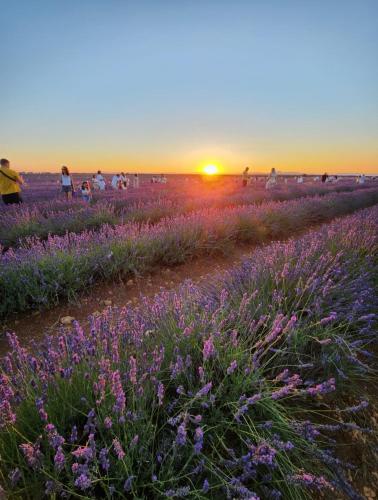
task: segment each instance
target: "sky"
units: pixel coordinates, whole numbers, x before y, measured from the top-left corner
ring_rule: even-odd
[[[238,173],[248,164],[252,171],[265,172],[274,166],[277,170],[310,173],[378,173],[378,1],[371,0],[0,0],[0,156],[8,158],[16,169],[26,171],[58,171],[63,163],[78,172],[98,170],[181,173],[196,172],[207,163],[216,163],[224,173]]]

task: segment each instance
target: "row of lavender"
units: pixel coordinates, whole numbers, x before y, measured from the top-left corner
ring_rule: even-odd
[[[272,200],[281,201],[317,194],[321,195],[333,192],[344,192],[371,187],[375,182],[361,186],[350,183],[323,185],[310,184],[306,185],[280,185],[274,190],[266,191],[263,186],[258,184],[243,190],[239,184],[223,181],[210,186],[205,184],[185,188],[178,183],[168,186],[148,185],[139,191],[121,193],[114,191],[96,194],[91,205],[79,199],[69,200],[57,199],[53,201],[35,203],[0,211],[0,243],[5,247],[20,245],[28,236],[35,236],[45,239],[50,234],[62,235],[67,232],[80,232],[87,229],[95,229],[106,223],[114,225],[131,221],[140,222],[155,222],[164,217],[188,213],[201,208],[235,206],[244,204],[259,203]]]
[[[11,350],[2,363],[0,391],[0,447],[1,465],[0,482],[7,494],[27,498],[41,498],[44,493],[61,497],[132,498],[303,499],[313,492],[318,498],[328,491],[351,498],[361,498],[346,481],[345,471],[355,466],[343,462],[335,452],[338,433],[368,436],[372,431],[363,424],[369,401],[362,399],[361,382],[370,375],[368,346],[375,340],[377,297],[372,287],[377,278],[378,206],[322,227],[299,239],[275,243],[260,249],[239,268],[204,289],[188,283],[178,292],[164,292],[137,308],[109,309],[100,317],[92,318],[90,331],[86,332],[76,323],[73,329],[28,350],[19,346],[16,336],[9,336]]]
[[[281,202],[268,202],[259,206],[253,205],[222,209],[208,209],[162,220],[155,225],[130,223],[113,227],[104,224],[99,231],[86,231],[80,234],[73,233],[62,236],[49,237],[46,242],[31,239],[28,245],[17,249],[10,249],[0,257],[0,317],[32,308],[45,307],[58,303],[62,299],[74,299],[76,295],[98,281],[142,273],[162,264],[171,265],[181,263],[201,254],[227,250],[237,242],[259,243],[288,236],[299,230],[306,230],[311,224],[330,220],[336,216],[350,213],[359,208],[370,206],[378,202],[378,188],[368,190]]]

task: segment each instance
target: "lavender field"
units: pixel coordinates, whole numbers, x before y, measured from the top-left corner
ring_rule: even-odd
[[[22,345],[13,331],[7,333],[9,349],[0,362],[0,486],[7,498],[182,498],[245,499],[368,498],[376,486],[375,466],[377,457],[376,396],[371,384],[376,374],[378,207],[378,183],[371,180],[360,186],[347,179],[323,185],[310,180],[298,186],[292,178],[267,191],[263,178],[243,188],[239,178],[227,177],[207,181],[195,176],[168,178],[168,184],[151,184],[148,176],[142,177],[140,187],[121,192],[110,189],[95,193],[89,204],[76,197],[68,201],[60,198],[54,175],[30,175],[22,206],[0,209],[0,240],[2,247],[0,267],[0,320],[50,310],[71,303],[100,283],[116,283],[115,291],[129,279],[162,269],[194,263],[209,255],[221,256],[244,244],[249,257],[223,274],[210,273],[203,285],[190,280],[171,290],[164,288],[154,297],[141,297],[138,305],[110,306],[89,318],[89,326],[76,320],[68,327],[57,327],[41,340]]]

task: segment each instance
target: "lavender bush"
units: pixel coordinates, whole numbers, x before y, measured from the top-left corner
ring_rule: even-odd
[[[299,239],[275,243],[257,250],[241,267],[203,289],[189,282],[178,292],[163,292],[152,300],[144,299],[141,308],[107,309],[102,316],[93,318],[87,332],[79,325],[28,349],[21,347],[14,335],[9,335],[10,352],[2,361],[0,396],[0,429],[1,484],[9,495],[36,499],[46,495],[83,498],[215,498],[256,499],[279,498],[298,499],[341,494],[358,499],[343,474],[349,466],[334,454],[334,437],[341,431],[371,432],[356,425],[353,416],[364,411],[368,404],[354,388],[354,384],[370,375],[368,347],[374,338],[376,299],[373,288],[377,273],[376,263],[378,206],[329,224]],[[356,402],[334,413],[335,402],[342,408],[341,392],[347,391],[349,402],[358,394]]]
[[[49,234],[60,235],[70,232],[80,232],[85,230],[99,228],[104,222],[112,225],[128,222],[147,222],[154,223],[165,217],[186,214],[192,211],[210,207],[221,208],[253,203],[257,204],[268,201],[283,201],[317,194],[322,195],[334,192],[344,192],[365,189],[370,185],[358,185],[346,182],[321,186],[314,184],[297,185],[293,184],[279,185],[274,190],[266,191],[262,183],[244,189],[230,181],[224,181],[214,189],[201,185],[196,185],[191,189],[183,189],[182,185],[173,183],[164,189],[160,186],[152,185],[144,185],[140,191],[132,190],[125,193],[114,191],[95,193],[91,206],[77,198],[67,201],[58,198],[54,200],[26,203],[20,207],[9,207],[0,211],[0,243],[6,247],[20,245],[27,236],[37,236],[46,240]]]
[[[199,254],[225,250],[237,242],[259,243],[273,239],[281,238],[307,228],[312,223],[327,221],[338,215],[349,213],[359,208],[368,206],[378,202],[378,190],[374,188],[356,192],[333,194],[284,202],[268,202],[258,206],[253,205],[220,209],[208,209],[185,215],[164,219],[155,225],[130,223],[113,227],[104,224],[99,231],[86,231],[80,234],[73,233],[62,236],[49,237],[46,242],[31,237],[19,249],[11,249],[1,255],[0,268],[0,317],[16,312],[38,307],[45,307],[64,299],[73,299],[78,293],[97,281],[136,274],[161,264],[179,264]]]

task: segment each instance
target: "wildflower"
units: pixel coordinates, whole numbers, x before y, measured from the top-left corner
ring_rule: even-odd
[[[237,366],[237,362],[238,361],[234,360],[227,369],[227,374],[230,375],[236,370]]]
[[[72,429],[70,439],[69,438],[70,443],[75,443],[77,440],[78,437],[77,428],[75,424]]]
[[[164,395],[164,385],[160,382],[159,382],[157,390],[158,401],[158,405],[162,407]]]
[[[139,435],[135,435],[131,441],[130,446],[131,448],[132,446],[132,448],[136,446],[139,440]]]
[[[42,457],[42,454],[40,450],[39,443],[34,444],[26,443],[19,446],[25,457],[26,461],[29,466],[33,468],[37,468],[39,466],[41,457]]]
[[[137,368],[136,359],[132,356],[130,356],[129,361],[130,366],[129,377],[130,380],[133,385],[136,385],[137,381]]]
[[[205,362],[207,360],[214,356],[216,352],[214,346],[212,337],[211,336],[204,342],[203,351],[203,358]]]
[[[183,421],[178,428],[177,433],[176,439],[176,443],[180,446],[181,446],[185,445],[186,441],[187,432],[186,429],[186,425],[185,421]]]
[[[196,397],[202,397],[207,395],[211,389],[212,387],[212,382],[209,382],[204,386],[196,393]]]
[[[75,481],[75,486],[79,488],[81,490],[85,490],[91,487],[91,481],[88,475],[84,474],[80,474],[80,475]]]
[[[208,492],[210,487],[209,483],[207,479],[205,479],[203,483],[202,490],[205,494],[206,493]]]
[[[104,420],[104,426],[106,429],[110,429],[111,428],[113,424],[112,419],[111,417],[106,417]]]
[[[20,481],[21,477],[21,473],[19,468],[15,468],[10,472],[8,476],[11,482],[12,486],[14,486]]]
[[[136,476],[129,476],[125,482],[124,485],[124,491],[129,492],[131,491],[132,487],[132,482],[135,477]]]
[[[335,390],[335,380],[334,378],[330,378],[329,380],[317,385],[314,387],[309,387],[306,391],[308,395],[314,396],[318,394],[326,394]]]
[[[92,448],[88,446],[79,446],[75,451],[71,452],[74,457],[78,459],[84,459],[89,462],[90,461],[94,458],[94,453]]]
[[[202,429],[201,427],[197,427],[195,431],[195,435],[194,436],[195,442],[194,449],[196,454],[198,454],[201,452],[203,445],[203,438],[204,434]]]
[[[65,462],[65,458],[62,447],[60,446],[59,446],[54,457],[54,465],[55,469],[59,472],[63,469]]]
[[[304,486],[316,490],[329,489],[334,490],[333,486],[322,476],[316,476],[312,474],[303,472],[303,473],[292,475],[288,477],[289,481],[290,482]]]
[[[369,406],[369,402],[365,400],[363,400],[357,405],[345,408],[343,411],[351,413],[355,413],[359,411],[368,407]]]
[[[109,470],[110,466],[110,462],[108,458],[108,452],[107,448],[102,448],[99,453],[99,462],[102,469],[106,472]]]
[[[111,378],[111,390],[113,395],[116,399],[115,406],[114,404],[113,410],[117,413],[122,414],[124,411],[126,403],[126,398],[122,386],[119,370],[117,370],[112,373]]]
[[[120,442],[115,438],[112,443],[115,451],[117,455],[118,460],[123,460],[126,454],[124,452]]]

